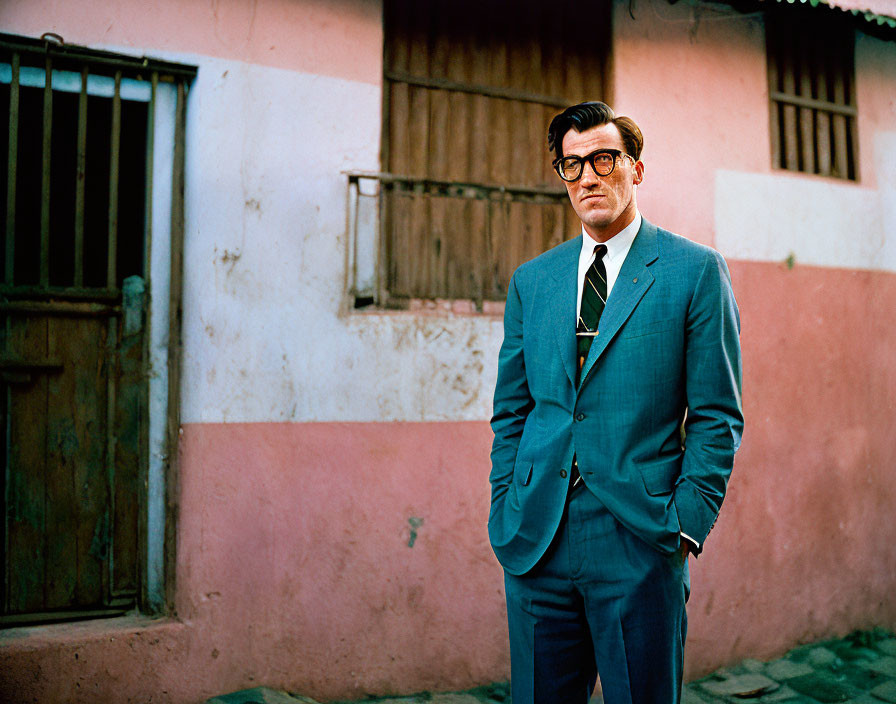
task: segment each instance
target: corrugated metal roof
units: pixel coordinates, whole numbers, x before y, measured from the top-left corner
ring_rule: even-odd
[[[871,23],[896,29],[896,0],[775,0],[780,3],[786,2],[790,4],[808,4],[814,7],[821,5],[827,5],[847,11]]]

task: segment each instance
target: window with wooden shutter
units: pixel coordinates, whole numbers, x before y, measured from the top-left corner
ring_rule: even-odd
[[[778,168],[858,181],[854,58],[854,29],[852,23],[844,20],[842,12],[814,7],[812,11],[784,8],[767,16],[767,54],[769,82],[771,139],[773,165]]]
[[[503,301],[514,267],[577,233],[578,227],[564,189],[551,169],[546,142],[547,127],[552,117],[568,105],[585,100],[607,100],[606,69],[610,40],[610,3],[526,0],[441,0],[430,2],[387,0],[385,6],[384,110],[382,156],[385,173],[380,175],[380,231],[377,297],[380,303],[397,306],[410,299],[454,298]]]

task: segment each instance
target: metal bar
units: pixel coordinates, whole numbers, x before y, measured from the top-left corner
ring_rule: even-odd
[[[387,298],[387,242],[389,229],[392,221],[392,212],[391,205],[386,203],[387,192],[380,183],[377,190],[378,199],[377,204],[377,241],[375,266],[376,278],[374,293],[376,305],[383,305]]]
[[[855,33],[853,29],[844,45],[844,54],[845,60],[843,64],[844,77],[847,83],[846,96],[850,106],[858,113],[855,72]],[[854,119],[848,121],[848,130],[850,137],[851,157],[847,177],[856,181],[860,181],[860,166],[859,143],[857,129],[858,119],[854,115]]]
[[[52,56],[80,63],[89,62],[93,67],[104,66],[127,71],[130,76],[142,76],[154,71],[182,79],[190,80],[197,75],[197,67],[145,57],[128,57],[110,52],[90,49],[75,45],[54,45],[38,39],[32,39],[0,33],[0,49],[11,52],[44,56]]]
[[[46,76],[45,80],[43,114],[43,133],[41,211],[40,228],[40,286],[49,287],[50,201],[52,117],[52,59],[47,55],[45,66]]]
[[[121,113],[121,97],[120,93],[122,72],[117,70],[115,77],[115,87],[112,108],[112,119],[111,132],[108,217],[107,259],[107,285],[110,289],[116,285],[118,221],[118,205],[120,153]]]
[[[148,105],[146,151],[145,190],[144,213],[145,213],[144,238],[143,276],[148,285],[150,274],[152,235],[153,176],[154,168],[154,143],[156,96],[159,78],[158,73],[152,73],[150,101]]]
[[[10,550],[10,513],[7,509],[10,503],[12,493],[10,489],[11,481],[10,442],[10,412],[12,405],[12,398],[13,390],[8,383],[3,393],[2,427],[0,430],[3,434],[2,444],[3,448],[4,481],[3,490],[4,512],[3,535],[3,580],[2,603],[2,613],[7,614],[10,610],[10,575],[11,567],[9,558]],[[7,316],[5,324],[8,341],[10,321]]]
[[[354,235],[353,241],[352,264],[352,290],[357,296],[358,288],[358,243],[359,223],[361,203],[361,191],[359,182],[354,182],[355,191],[354,208],[351,214],[353,221],[352,227]]]
[[[64,365],[61,359],[50,359],[32,360],[22,359],[6,356],[0,356],[0,369],[12,371],[34,371],[39,372],[43,371],[48,373],[61,371]]]
[[[769,114],[771,154],[773,167],[782,167],[781,130],[779,115],[780,109],[778,103],[773,100],[769,100]],[[767,62],[767,75],[770,94],[779,90],[779,82],[778,68],[779,58],[773,33],[775,29],[772,23],[766,22]]]
[[[106,451],[105,455],[106,485],[108,499],[107,508],[109,520],[105,525],[109,535],[103,536],[107,541],[106,559],[102,579],[102,584],[104,595],[104,604],[108,604],[111,598],[114,584],[114,542],[115,531],[112,527],[115,515],[115,473],[117,438],[115,431],[116,403],[116,380],[118,373],[117,345],[118,339],[118,319],[112,316],[108,321],[107,330],[105,367],[106,371]]]
[[[121,307],[116,305],[106,305],[90,302],[72,302],[66,303],[54,301],[50,302],[24,301],[22,302],[0,302],[0,313],[11,315],[21,314],[26,315],[35,314],[39,315],[74,316],[121,316]]]
[[[357,181],[349,180],[346,195],[346,221],[347,247],[345,253],[345,273],[344,290],[352,296],[356,296],[357,270],[356,262],[357,256],[357,224],[356,219],[353,215],[353,209],[357,207],[357,202],[359,190],[359,185]]]
[[[142,383],[140,391],[141,412],[139,450],[140,475],[141,480],[138,484],[138,495],[139,507],[137,523],[137,580],[140,605],[149,603],[147,574],[149,534],[148,525],[149,483],[149,449],[150,443],[148,415],[148,383]],[[147,120],[146,176],[145,227],[143,271],[147,291],[151,291],[153,232],[153,207],[155,134],[157,99],[159,76],[158,72],[153,72],[151,80],[151,89]],[[145,330],[142,339],[142,361],[145,366],[151,358],[151,335]],[[145,303],[145,312],[147,324],[152,320],[152,296],[147,296]]]
[[[74,287],[81,287],[83,283],[84,243],[85,209],[86,148],[88,98],[87,93],[88,69],[85,65],[82,70],[81,79],[81,90],[79,98],[78,119],[76,185],[74,263]]]
[[[120,298],[121,293],[120,289],[102,289],[63,287],[17,286],[11,286],[4,284],[0,286],[0,296],[11,300],[26,299],[91,300],[99,301],[104,300],[115,302]]]
[[[489,193],[539,195],[555,198],[564,199],[568,197],[566,190],[562,188],[556,188],[518,185],[502,185],[492,183],[418,177],[380,172],[344,171],[350,181],[355,180],[369,179],[388,184],[406,184],[412,186],[463,189],[474,189]],[[466,197],[461,194],[450,194],[456,197]]]
[[[857,115],[857,109],[852,105],[844,105],[822,100],[813,99],[775,91],[770,94],[770,98],[775,101],[806,108],[812,108],[826,111],[826,112],[854,117]]]
[[[19,79],[20,57],[16,52],[12,57],[11,66],[12,72],[10,88],[9,133],[7,189],[6,237],[5,246],[5,267],[4,282],[9,285],[14,284],[15,231],[16,209],[16,187],[18,132],[19,114]]]
[[[562,109],[579,101],[555,96],[550,96],[511,89],[479,84],[469,84],[440,78],[419,76],[402,71],[390,70],[384,72],[384,77],[388,80],[426,88],[460,92],[471,94],[516,101],[534,103]]]
[[[180,373],[182,353],[182,317],[184,217],[185,126],[186,118],[185,112],[186,90],[184,82],[179,82],[177,86],[172,183],[170,244],[171,260],[169,294],[168,365],[168,398],[166,442],[167,462],[165,481],[166,516],[170,515],[169,510],[176,502],[176,484],[173,480],[178,449],[180,413]],[[164,575],[170,575],[176,559],[176,537],[174,520],[165,520]],[[166,602],[173,598],[171,579],[164,579]]]

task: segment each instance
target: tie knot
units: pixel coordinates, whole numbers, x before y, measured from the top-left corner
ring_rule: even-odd
[[[595,257],[598,259],[602,258],[606,254],[607,250],[606,246],[602,244],[595,245],[594,251]]]

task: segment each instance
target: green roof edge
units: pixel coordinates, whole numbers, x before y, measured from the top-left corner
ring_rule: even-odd
[[[831,3],[827,0],[777,0],[777,2],[786,2],[789,4],[806,4],[807,2],[813,7],[824,5],[850,13],[857,17],[860,17],[871,24],[885,25],[891,28],[896,28],[896,17],[892,17],[876,13],[869,10],[851,9],[843,8]]]

